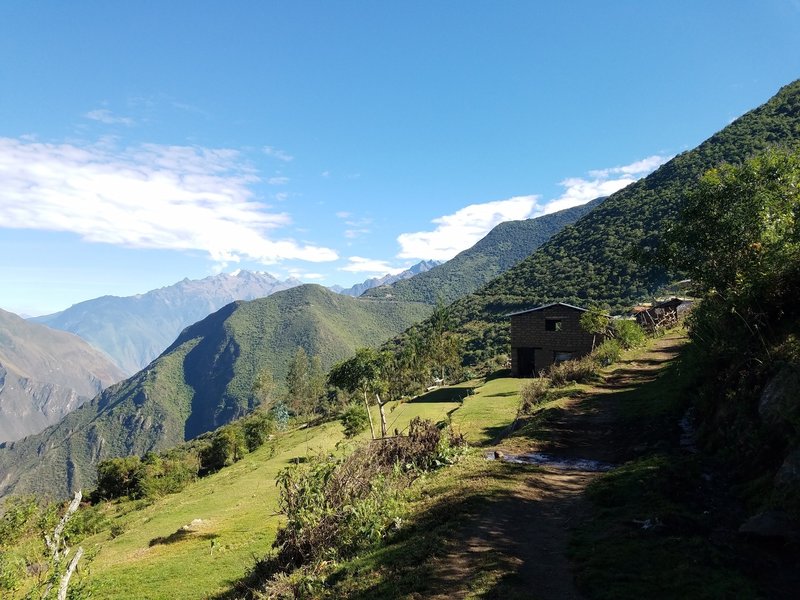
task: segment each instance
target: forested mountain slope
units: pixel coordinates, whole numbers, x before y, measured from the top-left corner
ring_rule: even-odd
[[[41,430],[57,421],[108,386],[124,378],[124,373],[114,365],[108,357],[77,336],[26,321],[12,313],[0,309],[0,441],[16,440]]]
[[[509,221],[499,224],[471,248],[463,251],[450,260],[412,278],[396,282],[387,286],[374,287],[364,293],[369,297],[380,297],[434,304],[439,299],[448,304],[476,290],[482,285],[519,263],[564,227],[576,221],[599,205],[605,198],[599,198],[585,204],[532,219]]]
[[[765,104],[745,114],[692,150],[678,155],[653,173],[608,197],[599,207],[555,235],[529,257],[476,292],[455,302],[452,311],[463,333],[467,334],[471,361],[504,349],[508,343],[506,313],[555,300],[581,305],[600,303],[617,308],[629,305],[654,293],[669,278],[664,270],[655,266],[645,266],[637,257],[658,246],[662,234],[674,220],[689,191],[693,189],[704,172],[722,163],[739,163],[771,146],[796,146],[800,141],[800,81],[796,81],[783,88]]]
[[[299,346],[310,356],[319,356],[323,370],[352,354],[357,347],[378,345],[431,313],[429,305],[365,300],[340,295],[317,285],[303,285],[254,301],[232,303],[185,330],[177,340],[146,369],[107,390],[42,433],[0,447],[0,497],[12,491],[64,497],[76,488],[94,485],[96,462],[105,458],[165,449],[233,420],[253,408],[253,381],[262,368],[270,372],[278,385],[285,380],[289,362]]]

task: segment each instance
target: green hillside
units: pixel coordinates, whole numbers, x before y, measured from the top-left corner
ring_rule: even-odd
[[[505,222],[498,225],[472,247],[463,251],[450,260],[412,278],[399,281],[387,286],[381,286],[365,291],[364,296],[423,302],[434,305],[438,298],[448,304],[474,291],[491,280],[519,263],[564,227],[576,221],[599,205],[605,198],[599,198],[586,204],[532,219]]]
[[[281,470],[298,459],[319,452],[331,452],[343,438],[342,426],[336,421],[284,433],[234,464],[191,484],[181,492],[144,502],[127,500],[101,503],[93,513],[94,533],[78,542],[91,554],[79,571],[79,578],[90,585],[95,598],[135,599],[208,598],[230,589],[232,583],[242,579],[256,558],[268,552],[283,518],[278,512],[278,489],[274,481]],[[488,442],[515,417],[520,380],[496,379],[485,383],[476,381],[442,389],[411,402],[388,405],[387,410],[392,427],[404,431],[415,416],[441,423],[448,420],[474,445]],[[9,558],[25,552],[25,543],[7,549]]]
[[[299,346],[311,356],[320,356],[323,370],[352,354],[358,346],[376,346],[427,316],[431,308],[422,304],[368,301],[342,296],[316,285],[305,285],[249,302],[232,303],[189,328],[148,368],[111,388],[42,433],[11,444],[0,445],[0,494],[31,492],[63,498],[76,488],[92,486],[97,462],[105,458],[168,448],[226,423],[253,408],[252,386],[256,374],[263,369],[270,371],[278,384],[285,379],[290,359]]]
[[[617,308],[627,306],[651,295],[669,279],[663,268],[643,265],[636,257],[658,246],[661,235],[674,220],[687,195],[705,171],[724,162],[737,164],[771,146],[793,146],[800,143],[800,80],[784,87],[768,102],[744,115],[694,149],[677,156],[647,177],[610,196],[598,207],[572,225],[568,225],[522,262],[474,293],[455,302],[452,309],[469,341],[471,360],[479,360],[487,354],[503,350],[508,343],[506,322],[502,315],[524,308],[554,301],[563,301],[579,305],[602,303]]]

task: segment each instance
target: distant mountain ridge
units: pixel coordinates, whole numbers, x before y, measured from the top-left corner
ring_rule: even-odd
[[[283,385],[291,358],[300,346],[311,356],[319,356],[325,370],[336,361],[349,357],[357,347],[378,345],[429,315],[432,307],[423,304],[365,300],[337,294],[319,285],[301,285],[258,300],[233,302],[184,330],[168,349],[145,369],[104,392],[41,433],[13,443],[0,445],[0,496],[13,492],[65,497],[75,489],[94,485],[96,462],[105,458],[165,449],[224,424],[254,408],[252,387],[255,377],[263,368],[271,372],[277,387]]]
[[[300,281],[295,279],[279,280],[268,273],[242,270],[229,274],[221,274],[198,280],[185,279],[175,284],[129,297],[105,296],[78,303],[63,311],[31,319],[50,327],[75,333],[110,356],[123,371],[130,375],[143,368],[164,351],[183,329],[233,301],[254,299],[267,296],[278,291],[301,285]]]
[[[31,323],[12,313],[0,309],[0,441],[16,440],[40,431],[55,423],[106,387],[124,378],[124,373],[105,355],[74,334],[53,330],[42,325]]]
[[[331,290],[336,292],[354,297],[358,297],[368,290],[376,287],[389,285],[402,280],[408,279],[425,272],[441,264],[441,261],[431,260],[426,261],[424,260],[395,275],[387,274],[382,277],[371,278],[345,289],[340,286],[331,286]]]
[[[585,204],[531,219],[504,222],[497,225],[483,238],[470,248],[461,252],[453,258],[413,277],[373,287],[364,293],[369,297],[413,301],[434,304],[439,299],[448,304],[476,290],[495,277],[516,265],[563,228],[573,223],[599,205],[605,198],[598,198]]]

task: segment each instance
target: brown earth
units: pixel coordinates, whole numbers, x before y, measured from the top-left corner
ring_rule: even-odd
[[[565,600],[582,598],[576,588],[567,549],[571,529],[587,512],[583,494],[591,481],[598,476],[597,472],[520,465],[514,476],[517,481],[511,494],[490,503],[459,531],[449,552],[434,563],[436,599],[483,598]],[[621,361],[601,382],[580,395],[567,400],[557,409],[550,409],[540,419],[533,439],[526,439],[526,452],[545,452],[557,458],[586,459],[615,463],[630,458],[637,436],[618,425],[619,405],[624,393],[657,378],[662,368],[677,355],[683,339],[675,335],[658,339],[647,352],[638,354],[635,360]],[[519,453],[521,439],[513,437],[496,447],[500,453]]]

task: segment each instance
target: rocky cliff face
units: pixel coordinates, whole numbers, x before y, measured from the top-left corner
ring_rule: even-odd
[[[0,441],[16,440],[39,431],[56,422],[107,387],[123,378],[124,374],[108,358],[75,335],[53,330],[41,325],[30,323],[11,313],[0,310]]]

